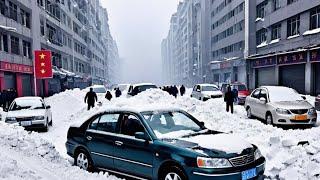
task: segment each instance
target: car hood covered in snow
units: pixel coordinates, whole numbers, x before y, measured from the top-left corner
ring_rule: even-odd
[[[271,105],[277,108],[288,109],[288,110],[293,109],[309,109],[313,107],[309,102],[305,101],[284,101],[282,102],[272,102]]]
[[[45,115],[45,111],[47,110],[43,109],[37,109],[31,110],[26,109],[26,110],[10,111],[7,113],[7,117],[16,117],[14,118],[28,117],[43,116]]]
[[[203,91],[202,94],[208,96],[214,95],[212,96],[222,95],[222,92],[220,91]]]
[[[163,141],[165,141],[178,147],[183,148],[191,149],[197,152],[210,156],[223,156],[233,154],[238,154],[247,153],[247,151],[249,151],[253,150],[254,146],[246,141],[236,136],[228,134],[223,133],[213,134],[209,134],[205,133],[207,134],[196,135],[198,136],[192,136],[184,138],[174,139],[169,140],[169,139]]]

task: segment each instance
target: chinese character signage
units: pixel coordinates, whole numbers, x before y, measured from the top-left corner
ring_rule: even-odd
[[[255,68],[264,67],[275,66],[276,64],[276,56],[271,56],[273,57],[268,57],[257,59],[253,61],[253,67]]]
[[[307,53],[305,52],[299,52],[297,53],[288,54],[280,55],[278,57],[278,65],[283,65],[292,64],[303,63],[307,62]]]
[[[3,71],[16,72],[20,73],[33,74],[33,68],[34,67],[20,64],[18,64],[6,62],[1,61],[0,65],[0,69]]]
[[[311,55],[310,60],[312,62],[320,62],[320,49],[316,50],[311,51],[311,54],[310,57]]]
[[[233,65],[229,62],[222,62],[220,65],[221,70],[222,69],[231,68],[232,66]]]
[[[43,50],[39,51],[35,51],[35,60],[34,64],[35,68],[35,76],[37,79],[41,79],[52,78],[53,75],[52,70],[51,52],[52,51],[46,51]]]

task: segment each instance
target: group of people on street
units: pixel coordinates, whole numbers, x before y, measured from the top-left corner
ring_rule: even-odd
[[[84,99],[84,102],[87,103],[88,107],[88,110],[90,110],[90,109],[95,107],[95,104],[98,100],[97,95],[93,90],[93,88],[90,88],[90,90],[86,95]],[[122,94],[121,90],[119,88],[115,88],[115,97],[117,98],[121,96]],[[111,101],[111,100],[113,97],[110,91],[107,91],[105,97],[107,100]]]
[[[14,89],[7,89],[9,90],[4,90],[1,92],[0,93],[0,103],[1,107],[5,110],[9,108],[10,104],[14,101],[14,99],[18,97],[17,91]]]
[[[164,91],[168,92],[168,93],[176,98],[177,98],[177,97],[179,93],[178,87],[175,85],[171,86],[163,86],[161,89]],[[183,84],[180,88],[180,95],[183,96],[185,94],[186,90],[185,86]]]
[[[224,100],[226,103],[226,111],[229,112],[229,109],[233,115],[234,109],[234,102],[235,104],[238,100],[238,91],[237,89],[233,89],[232,91],[231,86],[228,86],[227,89],[227,91],[224,96]]]

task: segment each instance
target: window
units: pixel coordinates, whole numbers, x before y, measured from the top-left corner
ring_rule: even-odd
[[[38,6],[42,6],[43,7],[44,6],[44,2],[43,1],[45,0],[37,0],[37,2]]]
[[[18,18],[17,13],[17,5],[13,4],[15,3],[9,2],[9,14],[10,16],[9,17],[14,20],[17,21]]]
[[[12,36],[11,37],[11,53],[19,55],[20,54],[19,51],[20,53],[19,46],[19,38]]]
[[[136,116],[132,115],[124,114],[121,122],[121,126],[120,133],[126,135],[131,136],[135,136],[135,133],[138,132],[145,132],[144,128],[141,123],[139,119]]]
[[[299,35],[300,33],[300,16],[298,15],[296,16],[295,16],[287,20],[287,35],[288,37],[296,35]]]
[[[31,58],[31,43],[23,40],[23,56],[28,57],[26,58]]]
[[[298,1],[299,0],[287,0],[287,3],[288,5]]]
[[[280,23],[272,26],[272,30],[270,31],[272,31],[271,38],[273,40],[282,38],[281,37],[281,24]]]
[[[0,13],[3,15],[7,14],[6,13],[6,8],[7,8],[5,4],[5,0],[0,0]]]
[[[260,95],[259,96],[259,100],[261,98],[265,98],[267,101],[267,91],[265,89],[261,89]]]
[[[266,10],[267,1],[265,1],[261,3],[257,6],[257,18],[264,18],[266,14],[265,10]]]
[[[281,0],[274,0],[272,1],[273,5],[273,11],[275,11],[281,8],[280,1]]]
[[[320,28],[320,6],[317,7],[311,10],[310,15],[310,28],[311,30],[314,29]]]
[[[44,21],[42,20],[40,20],[40,31],[42,36],[46,35],[45,34],[45,32]]]
[[[101,116],[99,122],[97,126],[97,130],[100,130],[101,131],[114,133],[116,132],[116,128],[118,120],[120,115],[118,114],[106,114]]]
[[[4,34],[2,37],[4,38],[2,38],[3,42],[3,51],[8,52],[8,36]]]
[[[267,41],[267,29],[262,29],[258,31],[257,34],[257,38],[256,36],[257,40],[256,41],[257,45],[259,45]]]
[[[21,23],[22,25],[28,28],[30,28],[30,14],[29,13],[24,11],[25,10],[20,9]]]
[[[258,89],[254,91],[252,95],[252,97],[258,99],[259,98],[260,90],[261,89]]]
[[[95,120],[93,120],[89,126],[88,130],[89,129],[96,130],[99,122],[100,117],[96,117],[98,118],[95,118]]]

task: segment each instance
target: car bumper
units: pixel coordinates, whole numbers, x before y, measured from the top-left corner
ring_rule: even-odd
[[[265,161],[262,161],[264,162],[257,165],[248,167],[247,168],[242,170],[238,170],[234,172],[230,172],[222,173],[224,172],[216,173],[211,173],[207,170],[202,170],[202,171],[197,169],[190,173],[189,179],[196,180],[201,180],[205,179],[212,180],[232,180],[237,179],[241,180],[242,178],[242,172],[249,169],[256,168],[256,174],[257,176],[252,179],[263,179],[265,168]]]
[[[284,115],[276,113],[273,116],[273,122],[274,124],[283,125],[313,125],[317,123],[317,114],[311,115],[307,115],[307,119],[305,120],[295,120],[295,115]]]
[[[206,101],[210,99],[221,98],[222,98],[222,95],[213,95],[210,97],[203,97],[203,100]]]
[[[239,97],[238,100],[238,104],[244,105],[246,100],[246,97]]]
[[[31,123],[27,125],[23,125],[21,120],[20,122],[14,121],[6,121],[6,123],[12,124],[16,124],[22,126],[26,128],[42,128],[46,127],[46,120],[42,119],[44,120],[34,120],[28,121]]]

